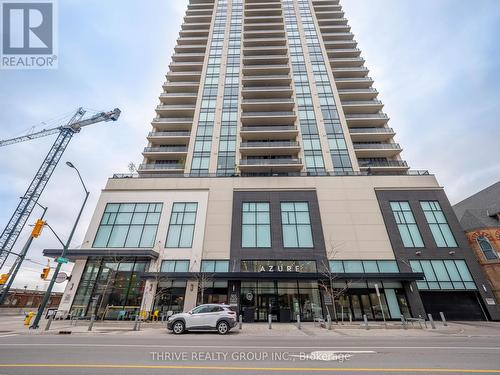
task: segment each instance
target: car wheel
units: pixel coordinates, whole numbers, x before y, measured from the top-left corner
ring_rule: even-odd
[[[220,321],[217,325],[217,332],[222,335],[224,335],[228,333],[229,331],[229,326],[227,322],[225,321]]]
[[[174,334],[181,334],[184,332],[185,328],[185,326],[183,322],[179,320],[179,321],[174,322],[173,327],[172,325],[172,330]]]

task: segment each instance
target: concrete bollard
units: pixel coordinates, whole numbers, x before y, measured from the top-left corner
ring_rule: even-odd
[[[352,325],[352,315],[353,314],[349,313],[349,324]]]
[[[331,317],[328,313],[327,318],[327,329],[330,330],[331,330],[332,322]]]
[[[301,324],[300,315],[298,314],[296,315],[297,321],[297,327],[300,331],[301,327]]]
[[[239,318],[239,330],[242,330],[242,316],[240,313]]]
[[[432,329],[436,329],[435,324],[433,318],[431,314],[428,314],[428,316],[431,326]]]
[[[363,316],[365,328],[367,330],[369,329],[367,316],[365,313]]]
[[[443,326],[448,326],[448,325],[443,312],[440,312],[440,316],[443,323]]]
[[[45,331],[48,331],[49,330],[54,317],[54,314],[53,314],[49,316],[45,329]]]
[[[272,327],[272,317],[270,313],[268,316],[268,327],[271,331]]]
[[[136,315],[135,320],[134,328],[133,329],[134,331],[138,331],[139,329],[139,315]]]
[[[404,329],[406,330],[407,328],[406,321],[403,315],[401,315],[401,321],[403,328]]]
[[[95,320],[95,314],[92,314],[91,317],[90,322],[88,327],[88,331],[92,331],[94,322]]]

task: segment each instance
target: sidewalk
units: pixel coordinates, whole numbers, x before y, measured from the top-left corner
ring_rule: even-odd
[[[271,330],[266,323],[259,323],[243,324],[243,329],[239,330],[237,326],[231,330],[231,335],[264,336],[296,337],[311,336],[324,336],[383,337],[417,336],[419,337],[448,335],[471,336],[500,336],[500,322],[449,322],[447,327],[443,326],[442,322],[436,322],[436,329],[431,329],[429,321],[426,328],[420,329],[419,324],[410,325],[407,329],[403,329],[400,323],[394,322],[389,322],[386,327],[380,322],[369,323],[368,330],[360,323],[341,325],[331,324],[333,329],[329,330],[316,324],[307,322],[301,324],[301,330],[293,323],[273,323]],[[171,335],[162,322],[142,322],[139,331],[133,331],[135,321],[115,321],[95,322],[92,331],[88,331],[89,321],[79,321],[73,326],[69,320],[53,321],[49,331],[45,331],[47,322],[44,318],[40,323],[40,330],[31,330],[24,326],[22,316],[1,316],[0,321],[0,336],[5,335],[58,335],[63,331],[79,335],[99,335],[103,334],[120,335],[153,336]]]

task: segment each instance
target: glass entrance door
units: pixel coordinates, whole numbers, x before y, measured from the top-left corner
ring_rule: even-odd
[[[278,320],[278,310],[277,299],[275,294],[262,294],[258,295],[257,302],[257,309],[258,321],[268,321],[268,315],[271,314],[273,322]]]

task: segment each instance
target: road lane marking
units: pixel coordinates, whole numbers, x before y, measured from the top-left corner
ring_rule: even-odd
[[[450,346],[446,347],[416,346],[409,347],[395,346],[371,347],[362,347],[358,346],[354,347],[326,347],[321,345],[317,346],[246,346],[225,346],[203,345],[172,345],[136,344],[96,344],[74,343],[0,343],[0,346],[60,346],[83,347],[122,347],[165,348],[207,348],[230,349],[282,349],[315,349],[319,348],[328,349],[341,349],[345,348],[370,349],[438,349],[453,350],[457,349],[478,350],[500,350],[500,347],[464,347]]]
[[[0,335],[0,339],[1,338],[7,337],[18,336],[18,334],[3,334],[5,335]]]
[[[291,372],[380,372],[384,373],[391,372],[410,373],[414,372],[423,373],[500,373],[500,369],[458,369],[436,368],[336,368],[304,367],[300,368],[284,367],[249,367],[227,366],[206,366],[184,365],[135,365],[95,364],[4,364],[0,364],[0,368],[91,368],[136,369],[181,369],[200,370],[223,371],[245,371],[268,372],[272,371]]]

